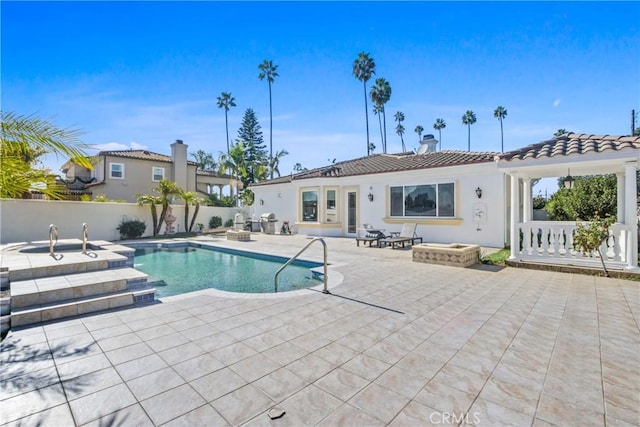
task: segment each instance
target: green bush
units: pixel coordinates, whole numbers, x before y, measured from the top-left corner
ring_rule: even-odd
[[[146,229],[146,223],[138,219],[129,219],[124,216],[117,228],[120,232],[121,239],[135,239],[141,237],[144,233]]]
[[[217,228],[221,226],[222,226],[222,218],[219,216],[212,216],[209,221],[209,228]]]
[[[224,223],[225,228],[226,227],[233,227],[234,225],[234,220],[230,219],[228,220]]]

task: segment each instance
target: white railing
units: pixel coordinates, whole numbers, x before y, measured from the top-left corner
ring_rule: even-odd
[[[600,267],[601,262],[597,254],[585,254],[578,248],[574,247],[574,238],[577,226],[575,222],[531,221],[517,224],[517,231],[520,235],[519,240],[519,247],[516,252],[519,258],[523,260],[562,264],[569,264]],[[629,245],[633,242],[631,234],[633,230],[631,226],[622,224],[612,224],[609,236],[602,244],[600,250],[608,266],[623,268],[628,264]]]

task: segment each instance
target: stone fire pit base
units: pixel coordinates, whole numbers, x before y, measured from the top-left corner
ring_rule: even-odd
[[[448,244],[424,243],[412,246],[413,261],[417,262],[435,264],[459,267],[467,267],[479,263],[480,250],[480,246],[476,245],[460,244],[456,243]]]
[[[227,240],[242,241],[249,241],[250,239],[250,233],[249,231],[241,230],[229,230],[226,232],[226,236]]]

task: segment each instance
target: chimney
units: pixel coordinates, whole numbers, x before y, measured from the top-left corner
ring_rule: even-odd
[[[186,191],[190,191],[187,186],[188,182],[187,177],[188,177],[187,158],[187,151],[188,145],[184,144],[182,140],[178,139],[171,145],[172,153],[172,159],[173,179],[177,185]]]
[[[417,150],[417,154],[422,154],[435,152],[437,148],[438,140],[436,140],[432,134],[426,134],[420,142],[420,146]]]

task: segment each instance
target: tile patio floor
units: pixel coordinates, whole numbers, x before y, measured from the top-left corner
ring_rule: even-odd
[[[163,303],[89,316],[13,331],[2,345],[0,356],[0,425],[85,426],[225,426],[379,425],[414,426],[459,424],[537,426],[562,425],[640,425],[640,295],[638,282],[541,271],[507,268],[496,271],[435,266],[411,262],[411,251],[357,247],[352,239],[328,238],[329,260],[345,280],[328,295],[306,290],[301,296],[269,298],[233,298],[205,292],[166,299]],[[293,256],[306,242],[304,236],[253,236],[254,242],[218,241],[220,245]],[[276,404],[287,412],[281,419],[270,421],[266,412]],[[321,259],[318,245],[302,258]]]

